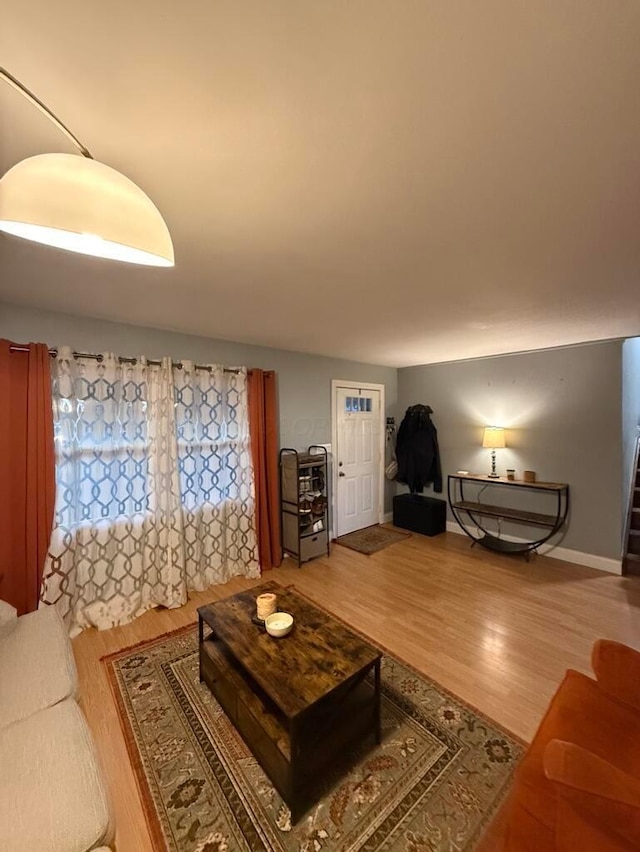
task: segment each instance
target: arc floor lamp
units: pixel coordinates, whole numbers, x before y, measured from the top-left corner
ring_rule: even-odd
[[[30,157],[13,166],[0,180],[0,230],[26,239],[78,253],[137,264],[167,267],[174,265],[174,251],[170,234],[162,216],[151,200],[136,184],[114,169],[94,159],[89,151],[65,125],[31,92],[5,69],[0,68],[0,77],[34,105],[66,135],[78,150],[79,154],[48,153]]]

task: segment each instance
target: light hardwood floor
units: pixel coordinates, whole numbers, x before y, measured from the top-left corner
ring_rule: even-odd
[[[491,553],[478,547],[471,549],[467,537],[448,533],[431,539],[417,535],[368,557],[333,544],[331,557],[305,564],[300,570],[291,559],[266,576],[283,584],[291,584],[522,738],[529,741],[566,667],[589,671],[590,646],[597,637],[609,637],[640,648],[640,579],[610,575],[545,557],[533,557],[531,561]],[[180,610],[155,610],[123,627],[105,631],[87,630],[74,640],[83,706],[98,745],[112,795],[117,827],[116,852],[151,852],[151,844],[116,712],[100,657],[197,620],[196,607],[259,583],[240,578],[196,595]]]

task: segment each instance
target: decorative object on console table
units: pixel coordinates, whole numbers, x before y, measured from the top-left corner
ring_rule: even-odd
[[[491,453],[492,469],[489,475],[492,478],[498,478],[496,471],[496,457],[495,450],[498,448],[506,448],[504,429],[501,427],[489,426],[484,429],[483,441],[482,448],[491,448]]]
[[[284,448],[280,450],[280,482],[282,541],[283,551],[297,558],[299,564],[330,552],[328,532],[327,463],[327,449],[317,445],[310,445],[306,453],[301,453],[294,449]]]
[[[560,531],[566,522],[569,505],[569,486],[563,483],[514,481],[506,479],[473,474],[454,474],[448,476],[448,497],[450,507],[455,519],[463,530],[473,541],[490,550],[508,553],[523,553],[527,555]],[[510,498],[519,493],[534,493],[555,499],[555,514],[541,513],[513,507],[480,502],[478,494],[473,495],[465,494],[465,485],[472,488],[474,484],[482,486],[483,491],[488,485],[501,490],[512,489],[508,493]],[[528,540],[511,540],[501,537],[502,521],[535,528],[539,531]],[[485,528],[485,518],[497,519],[499,529],[498,534]],[[470,530],[471,525],[475,527],[475,531]]]
[[[444,532],[446,528],[446,502],[440,499],[414,494],[401,494],[393,497],[393,525],[429,536],[434,536]]]

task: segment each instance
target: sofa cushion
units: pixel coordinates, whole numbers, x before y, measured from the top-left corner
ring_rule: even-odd
[[[586,749],[629,774],[637,776],[637,768],[640,764],[640,714],[634,712],[630,706],[616,700],[603,691],[593,679],[574,671],[569,670],[553,698],[533,740],[515,773],[510,805],[507,849],[530,850],[534,852],[546,848],[551,848],[556,828],[558,794],[554,784],[545,777],[543,760],[546,746],[552,739],[567,740]]]
[[[0,730],[35,713],[77,694],[77,672],[70,640],[64,622],[55,607],[49,606],[19,617],[13,631],[0,642]]]
[[[0,600],[0,640],[10,634],[16,626],[17,620],[17,609],[7,602]]]
[[[74,700],[68,699],[0,732],[0,823],[2,830],[0,847],[15,852],[84,852],[109,843],[113,834],[109,802],[89,728],[80,709]]]

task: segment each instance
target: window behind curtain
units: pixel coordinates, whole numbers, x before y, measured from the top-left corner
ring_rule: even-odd
[[[53,387],[54,407],[54,429],[57,463],[57,487],[64,489],[65,499],[58,502],[59,524],[70,528],[79,523],[136,516],[150,509],[147,470],[148,450],[146,384],[140,375],[136,381],[131,373],[123,382],[115,368],[107,368],[103,374],[76,377],[71,386],[66,376],[56,377]]]
[[[173,368],[168,358],[159,366],[147,365],[144,359],[122,365],[114,355],[105,355],[101,362],[74,358],[68,350],[61,350],[53,367],[53,387],[56,452],[56,518],[44,576],[42,601],[57,604],[70,623],[72,633],[91,625],[106,627],[124,623],[154,605],[179,606],[185,602],[188,589],[203,589],[236,576],[259,577],[255,532],[253,474],[249,446],[246,369],[227,374],[220,366],[204,372],[185,362],[184,369]]]
[[[203,589],[230,564],[237,574],[241,565],[253,565],[258,573],[257,551],[255,545],[255,503],[253,473],[250,450],[246,370],[228,371],[216,366],[209,371],[195,369],[190,362],[183,362],[183,369],[174,370],[179,477],[182,507],[186,566],[192,588]]]

